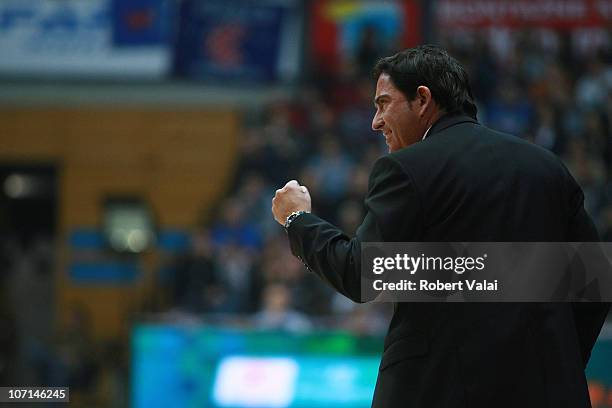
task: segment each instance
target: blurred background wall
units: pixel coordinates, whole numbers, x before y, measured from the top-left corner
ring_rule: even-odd
[[[610,176],[612,161],[612,2],[607,0],[537,1],[475,1],[269,0],[254,2],[239,0],[5,0],[0,3],[0,380],[5,385],[70,385],[74,406],[211,406],[367,407],[371,398],[382,341],[390,313],[389,305],[353,305],[319,282],[289,253],[285,233],[272,219],[269,207],[275,189],[294,177],[310,188],[316,212],[352,234],[361,220],[368,175],[374,160],[385,152],[384,140],[371,130],[373,85],[368,72],[378,58],[426,41],[444,45],[469,70],[481,122],[539,144],[561,156],[585,191],[587,208],[605,240],[612,236],[612,202]],[[594,407],[612,407],[612,329],[605,327],[588,370]],[[345,392],[329,392],[328,383]]]
[[[2,143],[0,158],[15,169],[13,179],[21,180],[21,189],[14,187],[14,200],[27,199],[29,194],[35,195],[36,182],[19,173],[20,167],[35,164],[49,167],[55,179],[56,210],[46,222],[55,224],[54,230],[48,232],[76,245],[59,249],[60,263],[68,272],[67,276],[59,275],[55,281],[56,305],[60,320],[74,303],[87,304],[92,315],[94,335],[103,337],[124,334],[119,330],[126,330],[125,319],[129,310],[144,301],[142,290],[152,283],[146,273],[157,261],[152,253],[143,260],[143,275],[134,278],[133,284],[117,288],[104,285],[75,285],[73,271],[75,266],[104,262],[107,256],[90,262],[80,252],[79,234],[84,235],[103,224],[103,203],[109,195],[137,195],[150,203],[157,224],[170,229],[188,229],[199,221],[215,198],[225,191],[237,153],[236,139],[238,127],[237,117],[233,112],[185,108],[181,110],[139,109],[118,106],[102,108],[92,106],[69,108],[10,108],[0,110],[0,120],[6,130]],[[32,231],[23,231],[21,221],[11,219],[13,233],[19,235],[34,233],[38,225],[31,225]],[[19,217],[9,211],[7,218]],[[32,216],[24,211],[22,218]],[[49,204],[40,203],[41,209]]]

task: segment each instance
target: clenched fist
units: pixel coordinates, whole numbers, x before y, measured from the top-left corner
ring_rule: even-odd
[[[272,211],[274,218],[279,224],[283,225],[290,214],[297,211],[311,211],[311,198],[307,188],[304,186],[300,186],[296,180],[290,180],[283,188],[276,190],[275,196],[272,200]]]

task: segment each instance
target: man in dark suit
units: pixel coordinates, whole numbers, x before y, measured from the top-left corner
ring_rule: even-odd
[[[584,210],[582,191],[557,157],[547,151],[513,136],[494,131],[478,124],[467,75],[459,63],[437,46],[420,46],[380,60],[373,71],[377,80],[373,128],[383,133],[390,152],[374,164],[365,201],[367,215],[353,238],[310,212],[311,202],[307,188],[292,180],[275,193],[272,210],[276,220],[287,228],[292,252],[311,270],[341,293],[355,301],[362,301],[360,290],[360,242],[598,241],[598,237],[592,222]],[[581,408],[590,406],[584,370],[609,308],[603,303],[582,304],[456,303],[396,303],[384,346],[373,403],[376,408],[412,407],[427,408],[555,407]]]

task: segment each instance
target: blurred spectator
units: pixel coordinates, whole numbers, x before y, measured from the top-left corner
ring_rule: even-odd
[[[268,176],[274,185],[280,184],[286,182],[285,175],[289,172],[295,171],[299,162],[299,158],[302,148],[296,135],[297,129],[292,126],[290,108],[284,103],[278,103],[272,105],[269,109],[267,122],[263,128],[263,133],[266,143],[267,159],[266,166]]]
[[[341,325],[343,329],[359,335],[378,335],[384,332],[387,328],[390,317],[388,311],[391,309],[387,307],[387,313],[384,313],[384,308],[389,305],[380,303],[369,307],[365,307],[362,305],[357,305],[347,314],[349,315],[343,317]]]
[[[261,247],[262,243],[262,238],[254,223],[255,220],[247,216],[246,211],[247,210],[246,203],[235,198],[229,198],[223,202],[220,208],[221,213],[219,219],[214,222],[211,228],[212,241],[215,246],[219,247],[227,245],[237,245],[244,248],[257,249]]]
[[[465,66],[469,73],[473,92],[482,102],[489,103],[496,87],[496,82],[498,78],[496,74],[497,69],[490,49],[485,39],[481,37],[475,39],[473,59],[466,55],[466,62]]]
[[[576,98],[580,107],[585,110],[595,110],[603,108],[610,89],[605,77],[605,73],[603,65],[599,58],[594,57],[586,63],[586,70],[583,75],[579,78],[576,84]]]
[[[182,311],[193,313],[214,312],[227,298],[227,293],[218,275],[218,266],[213,256],[213,246],[208,231],[202,230],[193,234],[189,252],[177,260],[176,265],[172,268],[174,272],[173,287],[173,305]]]
[[[569,142],[567,155],[565,159],[566,164],[570,172],[583,189],[585,198],[584,203],[586,211],[596,219],[604,197],[605,177],[606,174],[603,161],[596,156],[589,155],[586,146],[586,141],[581,138],[573,138]]]
[[[253,223],[258,232],[259,236],[264,240],[278,231],[278,225],[271,216],[270,203],[275,191],[258,172],[247,172],[238,187],[236,195],[237,200],[243,203],[245,207],[244,211],[247,216]]]
[[[312,315],[321,315],[329,313],[329,302],[331,289],[321,283],[318,277],[307,271],[299,260],[292,255],[288,248],[286,238],[283,234],[268,242],[266,249],[263,255],[262,263],[263,279],[267,282],[281,282],[285,284],[290,292],[292,305],[299,311]]]
[[[373,67],[376,62],[381,56],[382,45],[378,38],[376,28],[372,26],[367,26],[362,31],[356,54],[356,61],[361,76],[366,77],[369,75],[371,67]]]
[[[558,61],[550,61],[547,67],[543,77],[539,80],[542,87],[542,93],[540,96],[536,90],[535,95],[541,97],[541,103],[549,103],[557,109],[564,109],[568,113],[574,111],[578,113],[577,109],[573,109],[575,101],[572,92],[572,84],[566,67],[560,65]]]
[[[222,283],[222,292],[217,294],[222,300],[214,311],[218,313],[248,313],[254,311],[259,291],[258,280],[259,273],[256,268],[254,257],[251,252],[247,249],[238,245],[229,243],[219,248],[218,257],[217,256],[218,266],[219,278]]]
[[[494,129],[527,138],[533,118],[532,105],[524,91],[517,81],[508,78],[501,83],[498,90],[498,98],[486,106],[487,115],[486,119],[488,126]]]
[[[598,112],[591,111],[584,114],[584,131],[583,136],[587,145],[588,151],[591,155],[602,161],[609,169],[609,165],[612,160],[612,149],[610,135],[606,133],[603,120],[603,115]]]
[[[374,144],[380,141],[378,134],[371,129],[371,125],[373,113],[373,104],[372,97],[374,89],[373,82],[367,79],[361,79],[354,84],[355,94],[351,101],[346,103],[342,110],[338,112],[340,133],[339,137],[343,144],[344,151],[348,152],[354,157],[358,157],[362,154],[365,147],[370,144]]]
[[[284,330],[298,332],[306,331],[312,328],[312,325],[306,316],[293,309],[290,304],[291,298],[289,289],[283,283],[270,283],[265,287],[263,298],[263,308],[256,314],[253,319],[255,327],[262,329],[269,329]]]
[[[365,192],[367,192],[368,186],[370,169],[376,159],[377,158],[371,159],[371,158],[366,155],[362,160],[362,162],[358,164],[353,168],[352,175],[347,188],[346,199],[362,203],[365,197]],[[372,160],[372,164],[366,164],[366,162],[370,161]]]
[[[558,153],[562,151],[563,142],[561,136],[558,126],[558,121],[552,106],[544,103],[539,103],[536,108],[536,119],[534,129],[533,142],[547,149]]]
[[[315,99],[309,107],[309,131],[312,142],[318,144],[323,135],[330,134],[335,134],[339,131],[337,114],[330,105],[319,99]]]
[[[321,199],[334,203],[337,202],[346,191],[353,164],[349,157],[343,152],[339,143],[333,135],[328,135],[321,140],[319,153],[308,161],[308,166],[313,175],[316,179],[315,183],[320,186]]]

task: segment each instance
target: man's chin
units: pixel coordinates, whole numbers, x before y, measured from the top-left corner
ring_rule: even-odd
[[[389,153],[395,152],[407,147],[411,146],[421,141],[419,138],[418,140],[412,141],[408,143],[403,144],[391,144],[387,143],[387,145]]]

